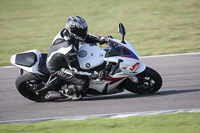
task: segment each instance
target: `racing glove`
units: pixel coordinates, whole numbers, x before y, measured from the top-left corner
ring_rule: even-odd
[[[101,46],[103,44],[105,43],[108,44],[109,42],[109,38],[113,39],[114,38],[110,35],[106,37],[101,37],[99,41]]]

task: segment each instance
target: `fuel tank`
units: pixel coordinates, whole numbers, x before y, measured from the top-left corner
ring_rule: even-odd
[[[81,68],[85,70],[89,70],[94,68],[100,65],[104,62],[104,58],[106,53],[107,52],[102,49],[92,44],[84,44],[79,47],[79,50],[78,57],[79,63]]]

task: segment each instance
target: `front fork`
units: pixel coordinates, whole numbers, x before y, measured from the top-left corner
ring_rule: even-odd
[[[128,78],[135,83],[138,83],[139,81],[137,77],[135,76],[130,77]]]

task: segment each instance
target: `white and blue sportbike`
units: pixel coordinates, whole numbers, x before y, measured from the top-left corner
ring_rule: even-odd
[[[106,95],[122,92],[126,89],[131,92],[139,94],[149,94],[157,92],[161,88],[162,84],[162,79],[158,72],[149,67],[142,63],[135,49],[128,41],[124,40],[124,37],[126,33],[126,30],[122,23],[120,23],[118,29],[122,36],[122,40],[118,40],[110,38],[108,40],[109,47],[102,49],[97,46],[93,44],[87,44],[81,45],[79,50],[78,57],[79,62],[82,69],[86,71],[92,71],[90,70],[100,71],[104,71],[103,78],[94,80],[90,79],[89,89],[87,94],[82,94],[83,97],[89,96]],[[40,51],[36,50],[31,50],[22,53],[16,54],[11,57],[11,63],[20,69],[20,76],[16,80],[16,87],[21,95],[28,99],[39,102],[48,101],[58,99],[71,99],[64,95],[62,88],[63,83],[55,77],[51,77],[46,67],[47,54],[40,53]]]

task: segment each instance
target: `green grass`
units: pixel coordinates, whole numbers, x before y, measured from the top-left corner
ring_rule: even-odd
[[[145,116],[141,116],[125,118],[115,119],[108,119],[104,118],[98,119],[90,119],[74,121],[54,121],[42,122],[27,124],[14,124],[0,125],[0,129],[1,133],[11,133],[9,132],[16,133],[51,133],[51,132],[58,133],[199,133],[200,131],[200,113],[176,113],[174,114],[153,115]]]
[[[138,51],[139,55],[150,55],[176,53],[195,52],[200,52],[200,0],[122,0],[48,0],[0,0],[0,66],[10,65],[10,58],[12,54],[18,53],[26,50],[37,49],[43,52],[48,52],[49,47],[54,37],[59,30],[63,28],[68,17],[72,15],[79,15],[85,18],[88,23],[90,33],[105,36],[112,34],[114,38],[121,38],[117,31],[118,22],[123,22],[127,30],[126,40],[132,43]]]

